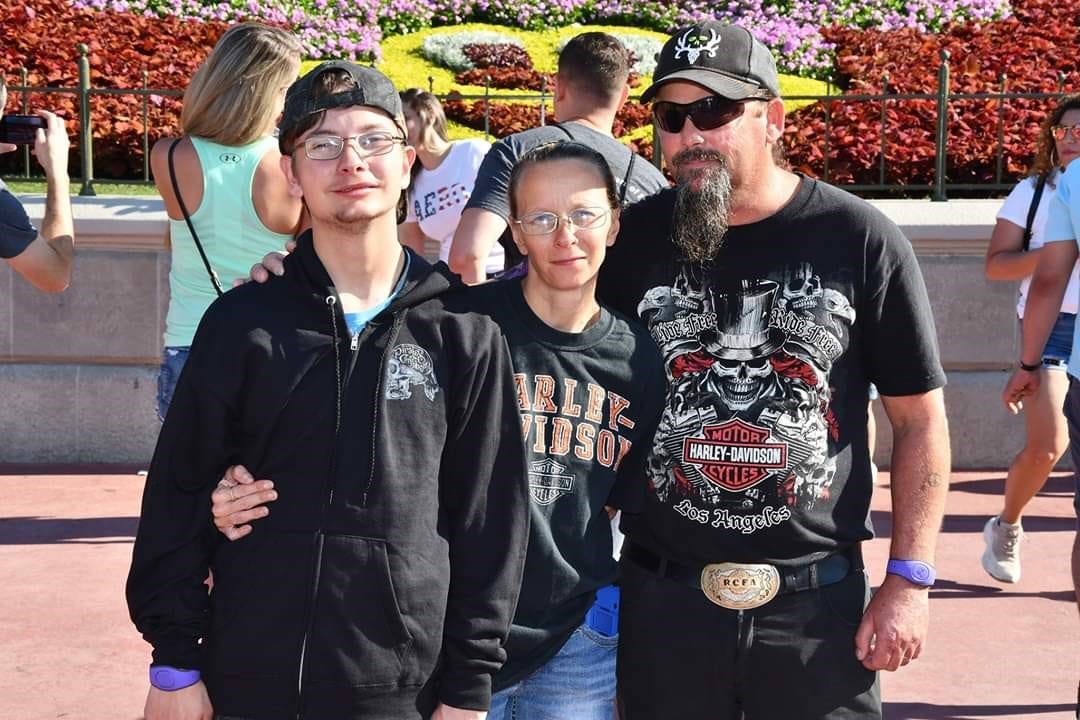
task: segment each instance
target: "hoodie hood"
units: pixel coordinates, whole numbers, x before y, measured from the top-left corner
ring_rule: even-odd
[[[402,250],[410,255],[405,281],[401,289],[384,312],[393,313],[401,309],[412,307],[451,291],[460,292],[466,287],[454,273],[442,262],[433,265],[410,249],[402,245]],[[298,237],[296,250],[285,258],[285,278],[296,282],[300,290],[323,303],[327,297],[336,296],[336,289],[331,278],[314,248],[312,231],[308,229]]]

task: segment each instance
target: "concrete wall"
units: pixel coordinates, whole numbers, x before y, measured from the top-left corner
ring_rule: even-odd
[[[168,254],[164,249],[165,217],[159,200],[150,198],[79,199],[75,200],[77,251],[72,287],[61,295],[40,294],[0,262],[0,405],[0,463],[147,463],[159,428],[154,414],[156,372],[168,294]],[[949,382],[947,393],[955,468],[1002,468],[1021,445],[1022,422],[1004,411],[998,396],[1018,352],[1018,332],[1013,310],[1015,285],[987,282],[982,276],[982,258],[1000,201],[954,200],[946,203],[888,200],[874,203],[902,227],[916,248],[929,290]],[[878,463],[885,468],[891,444],[887,421],[879,424]],[[31,216],[39,220],[44,207],[40,198],[26,200]]]

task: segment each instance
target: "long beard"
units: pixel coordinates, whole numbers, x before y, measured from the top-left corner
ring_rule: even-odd
[[[673,224],[673,242],[690,261],[705,262],[712,260],[722,247],[729,224],[732,190],[732,180],[723,157],[715,151],[701,149],[688,149],[677,154],[673,159],[677,184]],[[680,167],[684,162],[708,159],[716,163],[713,167],[686,169]]]

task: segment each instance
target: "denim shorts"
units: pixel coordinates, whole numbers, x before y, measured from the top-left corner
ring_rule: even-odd
[[[1042,363],[1045,369],[1065,371],[1071,353],[1076,315],[1072,313],[1060,313],[1053,327],[1042,356]]]
[[[190,351],[190,347],[166,347],[164,350],[157,380],[157,409],[159,421],[163,422],[173,395],[182,369],[187,360]]]
[[[547,718],[572,718],[576,720],[612,720],[615,716],[617,635],[607,637],[583,625],[577,628],[556,655],[525,679],[496,693],[492,697],[488,720],[541,720]]]

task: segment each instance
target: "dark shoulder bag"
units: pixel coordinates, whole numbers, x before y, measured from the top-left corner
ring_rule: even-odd
[[[217,295],[221,296],[223,292],[218,276],[212,267],[194,228],[189,214],[179,189],[174,166],[174,152],[181,139],[177,139],[169,147],[167,159],[171,185],[187,226]]]
[[[1038,178],[1027,216],[1022,241],[1022,249],[1024,252],[1029,251],[1034,219],[1047,181],[1048,174],[1042,174]]]

